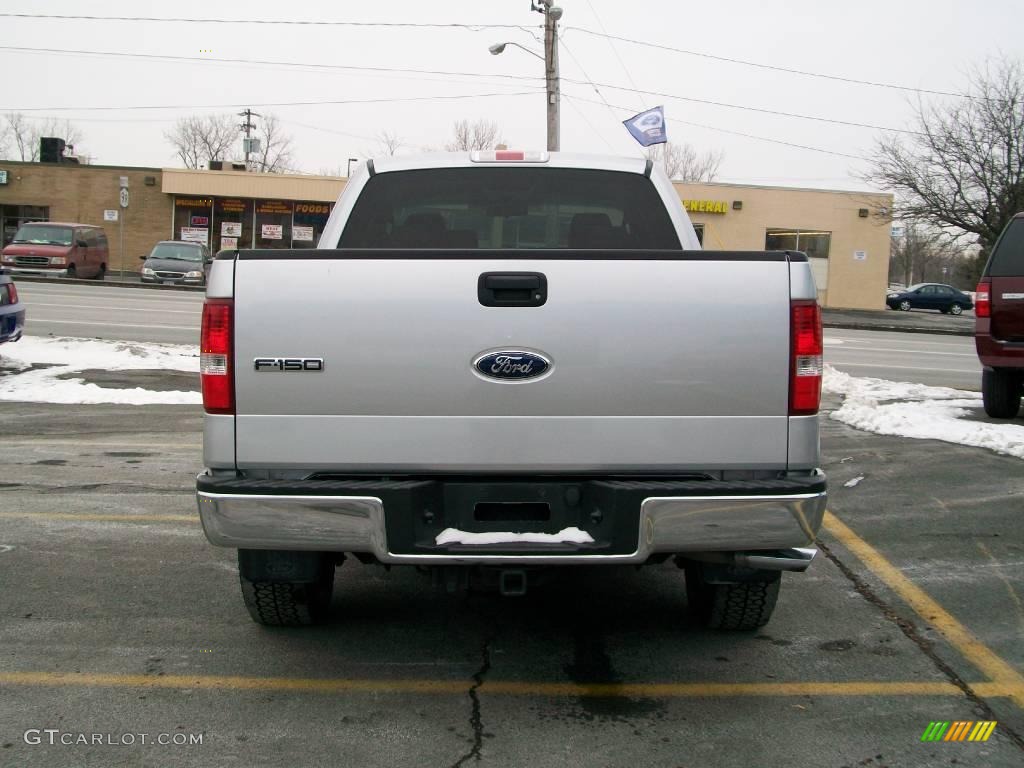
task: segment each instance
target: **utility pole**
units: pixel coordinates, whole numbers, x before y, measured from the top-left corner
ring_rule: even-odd
[[[262,117],[262,115],[254,112],[249,107],[244,111],[237,114],[245,118],[245,122],[239,125],[240,130],[244,131],[245,135],[243,142],[243,148],[245,156],[245,160],[246,170],[250,170],[249,161],[250,154],[253,150],[253,141],[251,137],[251,132],[256,126],[252,121],[252,117]],[[257,141],[257,147],[254,151],[259,151],[258,146],[258,138]]]
[[[552,6],[552,0],[531,0],[531,9],[545,15],[545,28],[544,49],[547,110],[547,151],[560,151],[560,81],[558,59],[558,37],[557,24],[563,14],[562,7]]]

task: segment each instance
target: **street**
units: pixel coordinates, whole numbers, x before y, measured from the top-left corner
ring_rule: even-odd
[[[20,282],[19,291],[28,311],[26,333],[35,336],[47,335],[189,344],[197,344],[203,293],[166,290],[52,283]],[[826,362],[849,374],[974,390],[979,389],[981,371],[971,337],[826,328]]]

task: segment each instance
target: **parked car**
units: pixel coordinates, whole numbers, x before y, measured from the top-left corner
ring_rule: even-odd
[[[160,241],[153,249],[149,255],[140,257],[144,263],[141,270],[141,281],[145,283],[205,285],[206,277],[212,258],[208,247],[202,243],[179,241]]]
[[[0,268],[0,343],[18,341],[21,337],[26,315],[24,305],[20,303],[17,290],[12,278]]]
[[[977,301],[975,338],[978,355],[983,366],[982,391],[985,411],[991,418],[1013,418],[1019,413],[1024,385],[1024,212],[1017,214],[1006,227],[994,247],[976,290]]]
[[[970,295],[945,284],[920,283],[901,290],[888,292],[886,303],[890,309],[906,311],[913,309],[930,309],[937,310],[945,314],[960,315],[966,309],[973,309],[974,303]]]
[[[18,229],[11,243],[3,249],[0,259],[0,265],[13,274],[30,274],[58,277],[104,279],[108,267],[109,253],[108,242],[104,231],[101,227],[83,224],[54,222],[33,222],[22,224]]]

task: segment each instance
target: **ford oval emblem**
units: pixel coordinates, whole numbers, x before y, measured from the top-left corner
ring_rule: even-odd
[[[535,378],[547,372],[551,366],[551,361],[543,355],[537,353],[518,350],[503,350],[482,355],[474,361],[474,367],[478,373],[486,377],[500,380],[513,381]]]

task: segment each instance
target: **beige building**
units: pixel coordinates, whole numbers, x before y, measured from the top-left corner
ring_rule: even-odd
[[[149,252],[155,242],[165,239],[190,239],[206,243],[213,249],[311,247],[317,242],[333,206],[345,185],[345,178],[278,174],[258,174],[227,170],[217,171],[0,162],[0,230],[6,245],[22,221],[45,220],[102,224],[107,230],[111,248],[110,271],[138,269],[140,256]],[[892,196],[887,194],[712,183],[675,185],[682,206],[687,209],[706,250],[799,250],[809,254],[823,306],[842,308],[883,309],[888,277]],[[120,177],[128,177],[130,200],[127,211],[118,206]],[[104,221],[105,212],[118,210],[118,221]],[[123,225],[125,246],[122,254],[118,239]]]

